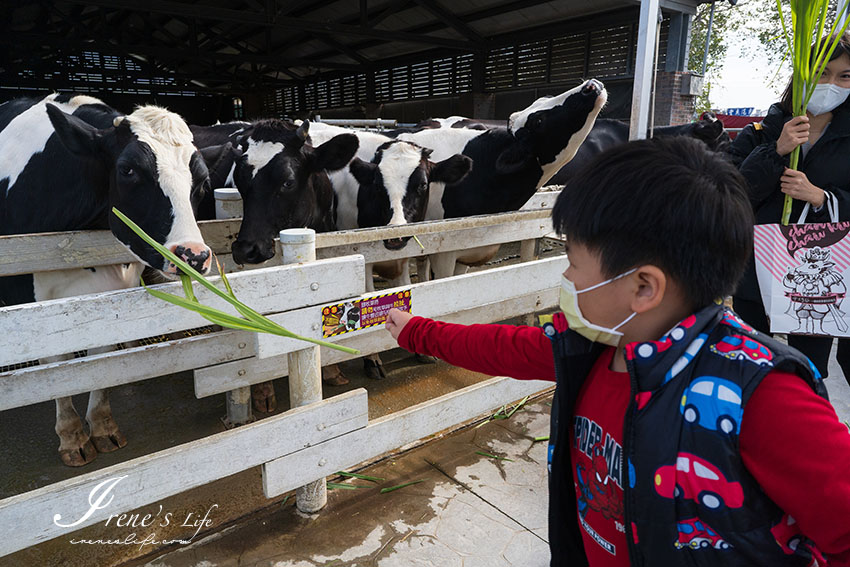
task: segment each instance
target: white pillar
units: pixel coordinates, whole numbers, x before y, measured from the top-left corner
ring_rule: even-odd
[[[319,346],[313,346],[288,354],[290,406],[294,408],[322,400],[321,362]],[[279,232],[283,264],[310,262],[316,260],[316,232],[311,229],[289,229]],[[326,479],[322,479],[296,489],[296,505],[299,510],[306,513],[314,513],[324,507],[327,501]]]
[[[224,424],[228,429],[254,421],[252,410],[251,390],[249,385],[226,392],[226,415],[223,420]],[[241,197],[237,189],[233,188],[214,188],[216,219],[242,218],[242,204]]]
[[[649,114],[651,99],[650,95],[655,67],[654,59],[657,29],[657,21],[659,14],[659,0],[641,0],[639,28],[630,123],[630,140],[645,139],[647,134]]]

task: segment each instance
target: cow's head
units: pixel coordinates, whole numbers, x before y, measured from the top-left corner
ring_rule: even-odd
[[[472,168],[472,160],[465,156],[457,154],[437,163],[428,160],[433,151],[410,142],[393,140],[378,147],[372,163],[355,158],[348,168],[359,184],[357,203],[358,215],[358,226],[363,228],[390,225],[400,225],[412,222],[418,222],[424,219],[428,202],[430,182],[455,183],[464,178]],[[410,237],[383,241],[386,248],[393,250],[402,249]]]
[[[209,175],[203,160],[192,143],[192,135],[182,118],[166,109],[154,106],[140,106],[131,115],[115,117],[112,128],[99,129],[51,104],[47,104],[47,113],[59,139],[71,153],[101,162],[109,173],[108,199],[110,210],[113,206],[124,213],[153,238],[167,247],[201,273],[208,273],[211,263],[211,251],[204,243],[195,219],[192,206],[193,199],[209,189]],[[144,263],[169,275],[177,275],[177,268],[137,236],[110,211],[108,224],[113,233]]]
[[[241,141],[241,156],[237,159],[234,180],[243,200],[243,219],[237,240],[232,244],[233,258],[238,263],[260,263],[274,256],[274,239],[281,230],[288,228],[315,227],[321,215],[331,215],[331,210],[324,210],[319,191],[332,192],[326,172],[340,169],[346,166],[357,151],[359,143],[354,134],[341,134],[315,148],[306,143],[310,124],[307,120],[299,126],[287,121],[271,119],[258,122],[248,137]]]
[[[602,83],[592,78],[579,86],[554,97],[540,98],[527,108],[512,114],[509,120],[508,129],[518,142],[502,153],[495,164],[501,172],[508,173],[518,171],[536,163],[542,168],[543,174],[538,184],[538,188],[550,178],[565,164],[571,160],[593,126],[596,118],[607,101],[607,94]]]
[[[701,116],[699,121],[694,124],[693,136],[702,141],[713,151],[722,151],[731,143],[731,139],[721,120],[717,118],[715,114],[711,112],[704,112]]]

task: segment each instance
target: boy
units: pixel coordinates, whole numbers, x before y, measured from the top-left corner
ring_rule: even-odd
[[[552,567],[796,565],[850,565],[850,434],[837,418],[815,367],[800,353],[757,332],[714,301],[733,292],[753,248],[753,218],[743,181],[734,167],[696,141],[679,137],[636,142],[605,152],[566,185],[553,210],[554,228],[565,237],[570,264],[562,277],[561,309],[543,329],[500,325],[451,325],[391,310],[386,327],[403,348],[487,374],[556,381],[549,449],[550,482],[549,531]]]

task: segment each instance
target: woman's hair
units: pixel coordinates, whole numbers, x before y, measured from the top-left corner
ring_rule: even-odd
[[[836,47],[830,55],[828,61],[832,61],[846,52],[850,56],[850,31],[847,31],[840,39]],[[792,102],[792,89],[793,75],[782,94],[779,104],[785,111],[789,113],[793,111]],[[822,41],[828,42],[830,46],[835,39],[835,36],[825,36]],[[812,47],[813,55],[814,58],[814,44]]]

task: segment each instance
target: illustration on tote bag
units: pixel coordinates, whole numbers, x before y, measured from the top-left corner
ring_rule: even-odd
[[[770,332],[850,337],[850,316],[841,309],[847,291],[845,282],[850,266],[850,221],[837,222],[837,211],[829,198],[830,212],[833,222],[801,224],[809,210],[806,206],[798,224],[785,225],[775,224],[756,225],[754,251],[757,277],[766,312],[770,320]]]
[[[790,308],[800,323],[791,333],[818,334],[830,334],[830,330],[823,327],[824,320],[829,316],[841,332],[847,332],[847,325],[844,321],[846,314],[839,309],[846,292],[844,278],[839,271],[835,269],[835,262],[830,262],[831,250],[816,247],[804,251],[800,264],[788,270],[783,281],[784,286],[789,289],[785,294],[790,300]]]

